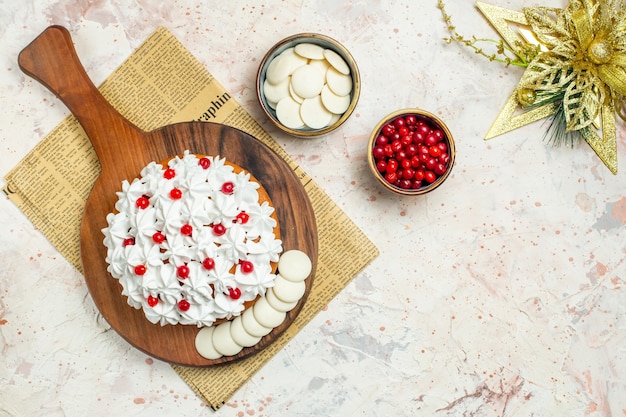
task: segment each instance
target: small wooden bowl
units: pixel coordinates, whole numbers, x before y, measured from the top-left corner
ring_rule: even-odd
[[[324,135],[333,131],[343,124],[353,112],[357,104],[360,93],[360,76],[358,68],[354,59],[350,53],[345,47],[335,40],[325,35],[313,33],[302,33],[290,36],[280,41],[269,50],[261,61],[257,74],[256,87],[257,97],[262,109],[269,119],[281,130],[291,135],[303,138],[311,138]],[[350,75],[352,79],[352,89],[350,93],[350,103],[348,107],[335,122],[328,126],[318,129],[314,129],[306,127],[301,129],[296,129],[288,127],[281,123],[276,114],[276,110],[269,105],[264,93],[263,88],[266,78],[266,74],[268,67],[273,60],[284,51],[302,43],[311,43],[334,51],[343,59],[350,69]]]
[[[405,108],[391,113],[382,119],[373,130],[368,142],[367,155],[369,167],[375,178],[388,190],[396,194],[412,196],[421,195],[429,192],[439,187],[448,177],[453,167],[456,154],[454,140],[452,135],[444,122],[434,115],[426,111],[415,108]],[[422,180],[422,186],[418,188],[402,188],[389,182],[381,172],[377,169],[377,162],[373,152],[377,139],[385,125],[392,123],[397,119],[409,115],[414,115],[419,123],[420,120],[425,123],[432,129],[439,129],[444,133],[444,137],[442,141],[447,145],[449,157],[446,167],[445,172],[437,177],[435,181],[431,183]]]

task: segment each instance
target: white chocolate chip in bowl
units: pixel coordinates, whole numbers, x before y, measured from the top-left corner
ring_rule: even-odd
[[[322,103],[322,99],[320,95],[313,96],[315,97],[305,99],[300,106],[300,115],[305,125],[315,129],[319,129],[328,125],[332,118],[332,112],[327,109]]]
[[[305,42],[296,45],[294,49],[295,53],[308,59],[320,60],[324,59],[324,48],[316,44]]]
[[[273,123],[284,132],[303,138],[319,136],[329,133],[343,124],[354,111],[360,94],[360,77],[355,61],[347,50],[334,39],[318,34],[300,34],[288,37],[271,48],[262,61],[257,76],[257,96],[263,110]],[[277,85],[286,78],[290,79],[287,91],[292,101],[286,101],[281,107],[279,98],[286,94],[283,84],[277,92]],[[282,67],[293,61],[291,73]],[[296,115],[296,102],[300,107]],[[295,65],[298,56],[300,66]]]
[[[322,72],[317,68],[310,65],[304,65],[295,70],[291,78],[291,85],[295,94],[302,98],[307,99],[319,96],[325,84],[325,73]]]
[[[344,112],[348,107],[350,103],[350,99],[349,95],[339,96],[330,89],[328,85],[325,85],[320,95],[321,101],[324,107],[330,112],[336,114],[340,114]]]
[[[349,95],[352,90],[352,78],[348,75],[343,74],[339,72],[334,68],[330,68],[325,72],[326,76],[326,84],[336,95],[340,96],[344,96]]]

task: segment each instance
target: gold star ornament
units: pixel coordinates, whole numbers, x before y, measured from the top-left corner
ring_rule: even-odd
[[[446,41],[462,43],[490,59],[525,67],[523,75],[484,139],[489,139],[547,117],[553,118],[549,128],[553,143],[558,144],[564,140],[573,141],[575,137],[584,139],[613,174],[617,173],[616,115],[626,120],[624,106],[626,94],[626,11],[621,8],[622,0],[571,0],[565,9],[538,6],[516,11],[478,2],[477,7],[498,32],[502,39],[499,44],[498,54],[507,58],[498,60],[496,54],[488,55],[475,45],[484,39],[466,39],[457,33],[444,9],[443,0],[439,0],[439,6],[453,36]],[[506,57],[505,51],[511,52],[515,58]]]

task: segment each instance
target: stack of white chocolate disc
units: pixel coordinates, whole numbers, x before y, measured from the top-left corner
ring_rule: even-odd
[[[205,358],[212,360],[225,356],[232,356],[237,354],[244,348],[256,345],[261,339],[284,321],[287,313],[295,307],[306,291],[305,279],[311,274],[312,264],[308,255],[298,250],[292,250],[284,252],[278,261],[278,271],[274,286],[268,289],[265,296],[258,298],[252,307],[244,311],[244,313],[231,321],[223,322],[216,326],[202,328],[196,336],[195,343],[198,353]]]
[[[348,108],[350,104],[353,85],[350,68],[343,58],[336,52],[313,43],[301,43],[293,47],[288,48],[272,59],[267,67],[265,80],[263,86],[263,93],[268,105],[276,111],[276,116],[281,124],[291,129],[322,129],[335,123]]]

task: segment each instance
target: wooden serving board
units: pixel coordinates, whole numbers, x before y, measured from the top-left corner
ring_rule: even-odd
[[[86,282],[95,304],[109,324],[133,346],[156,358],[172,363],[187,366],[208,366],[225,363],[251,355],[267,347],[287,329],[300,311],[311,289],[317,264],[318,244],[315,217],[310,201],[300,181],[285,161],[268,147],[244,132],[219,124],[199,122],[187,122],[166,126],[150,132],[144,132],[128,121],[107,102],[90,80],[78,58],[69,32],[61,26],[50,26],[20,53],[18,61],[21,69],[54,92],[76,117],[90,139],[101,164],[102,171],[87,200],[81,227],[81,261]],[[131,180],[139,176],[142,168],[152,161],[164,161],[176,155],[182,155],[186,149],[193,153],[225,157],[254,175],[268,192],[276,210],[284,250],[299,249],[308,254],[313,262],[313,273],[306,281],[307,291],[294,309],[289,312],[284,322],[253,347],[243,349],[239,354],[214,360],[203,359],[195,350],[195,337],[199,329],[194,326],[176,325],[163,326],[151,324],[145,317],[143,312],[128,305],[120,284],[107,272],[106,251],[102,229],[107,227],[106,215],[114,211],[114,205],[123,180]]]

